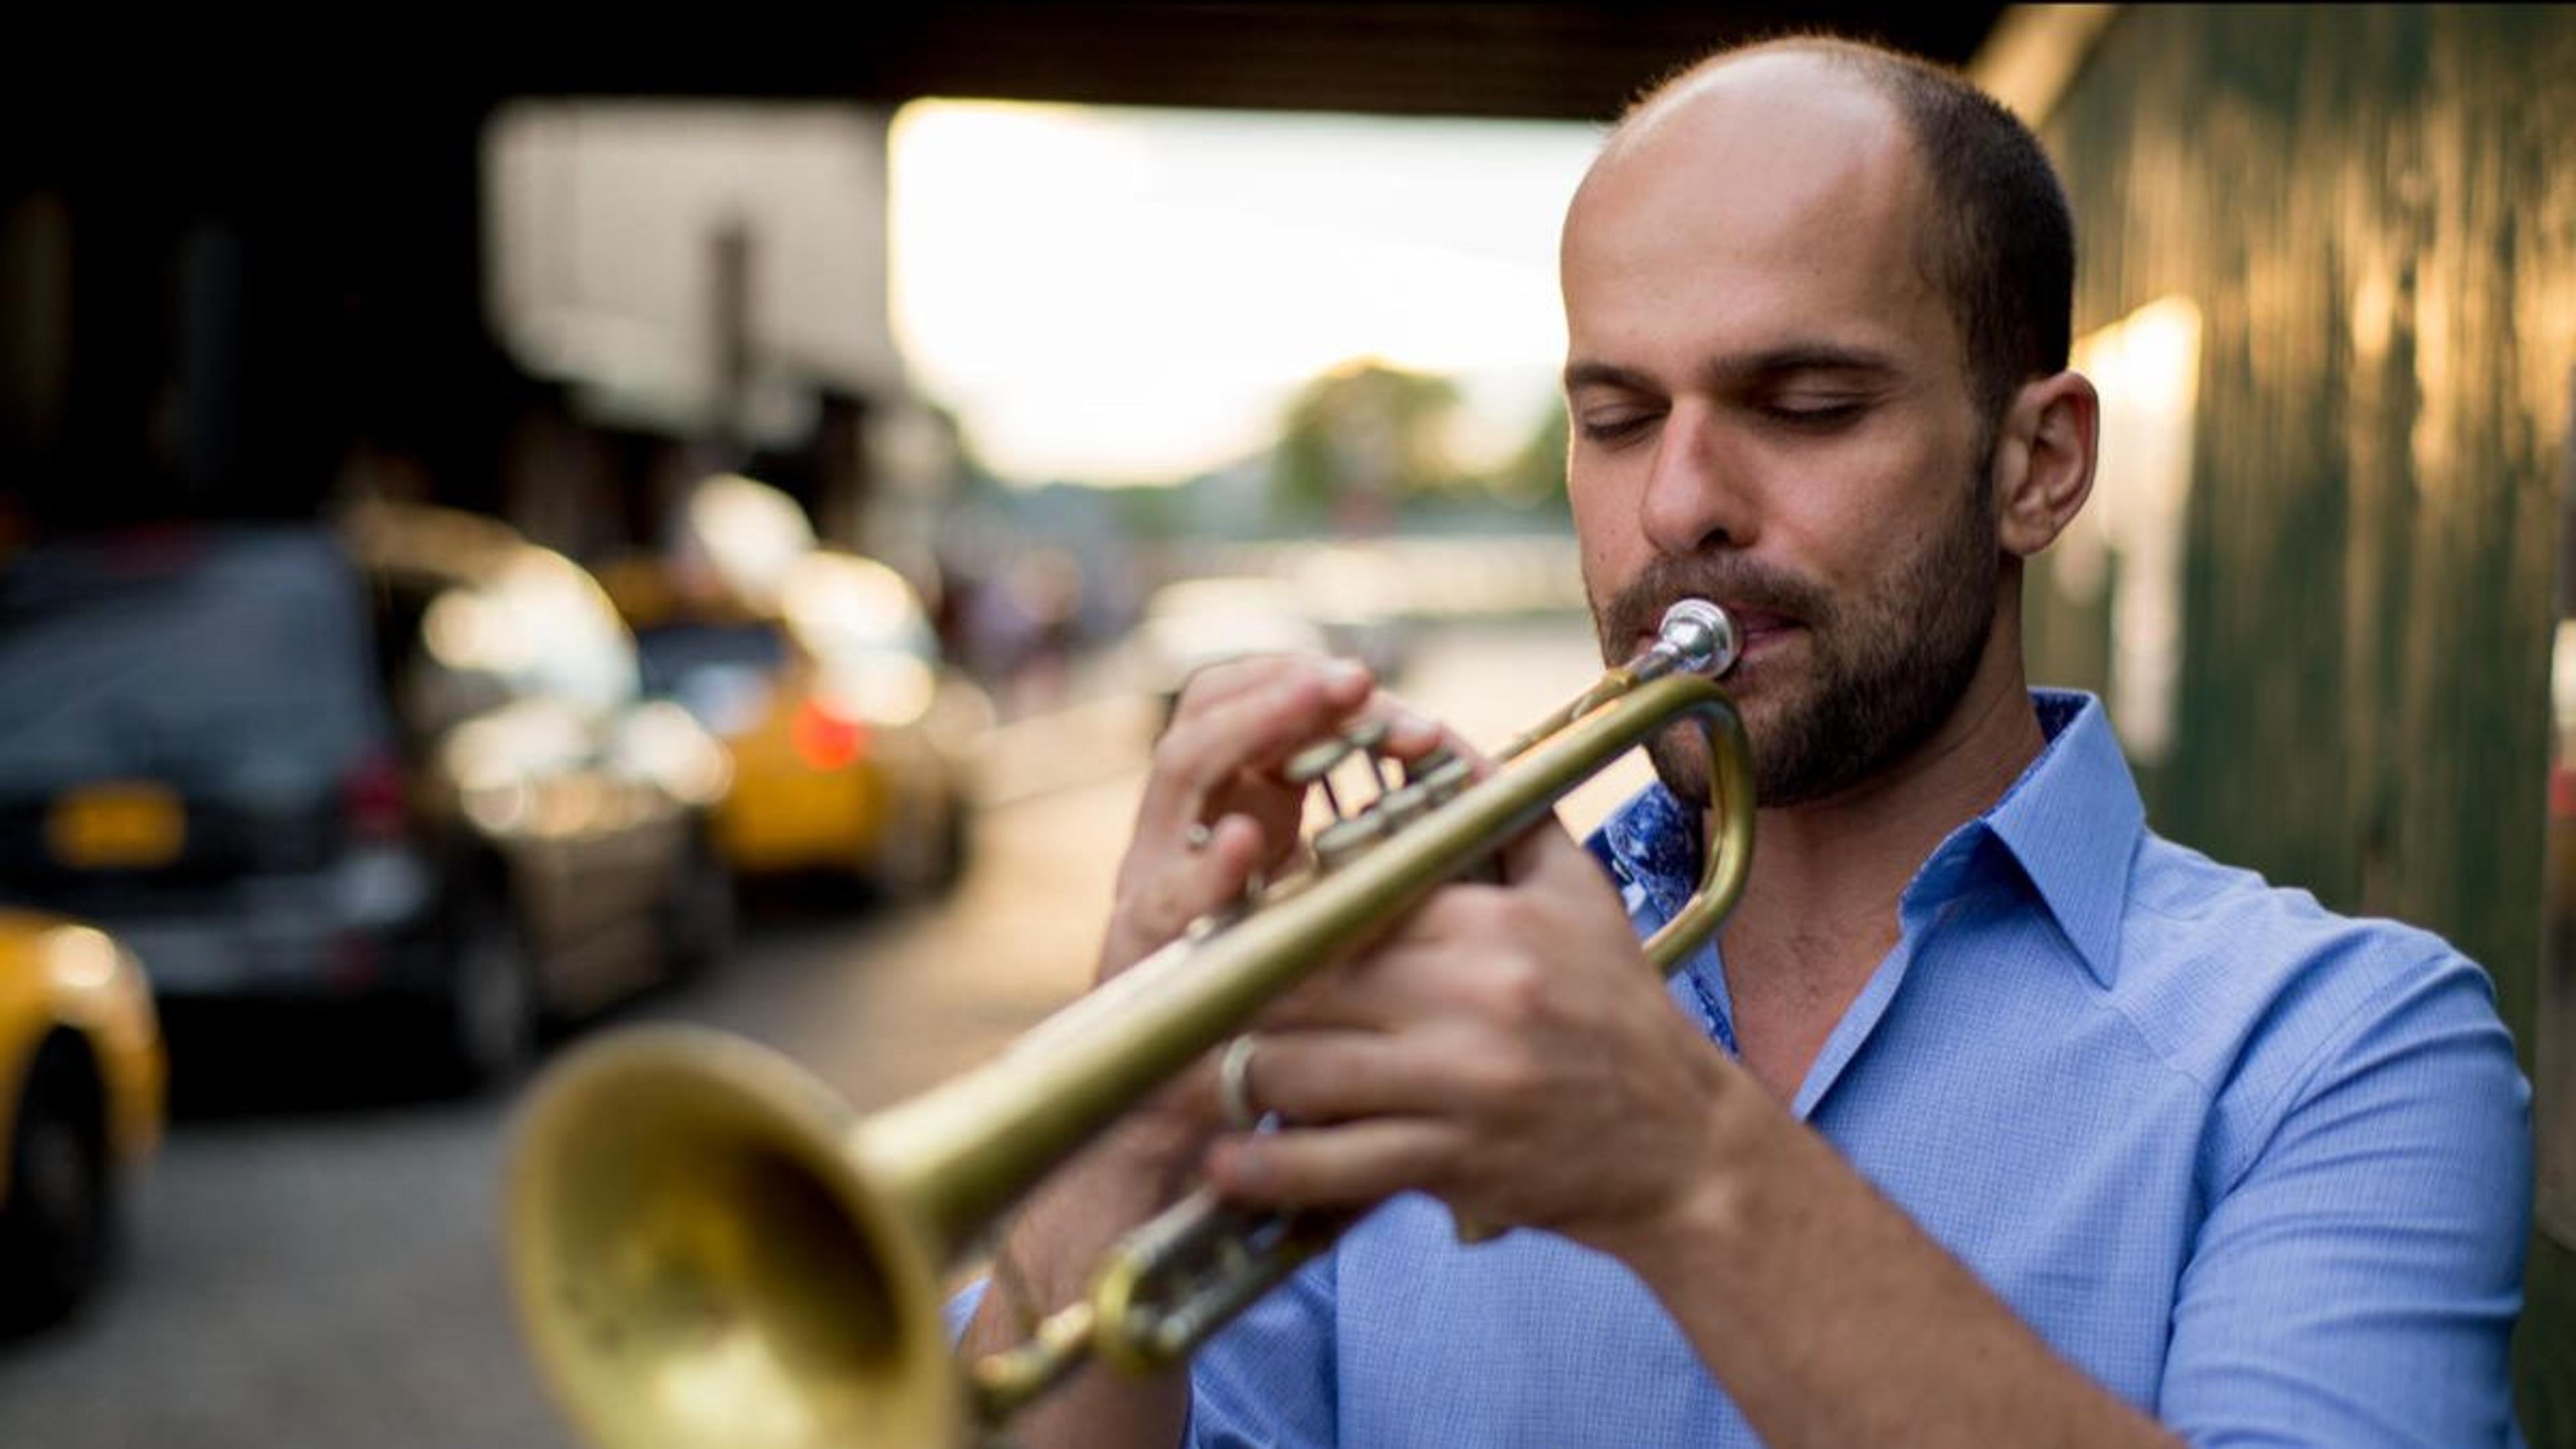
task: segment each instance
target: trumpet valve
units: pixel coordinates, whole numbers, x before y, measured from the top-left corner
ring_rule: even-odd
[[[1334,870],[1390,837],[1456,795],[1472,779],[1469,765],[1444,748],[1404,766],[1404,784],[1384,791],[1358,813],[1339,818],[1315,836],[1311,844],[1320,870]]]
[[[1381,793],[1389,786],[1381,763],[1381,751],[1389,728],[1383,720],[1359,723],[1343,733],[1311,745],[1290,758],[1282,770],[1282,778],[1293,787],[1318,786],[1330,813],[1338,820],[1347,816],[1331,778],[1335,770],[1354,755],[1365,758]]]

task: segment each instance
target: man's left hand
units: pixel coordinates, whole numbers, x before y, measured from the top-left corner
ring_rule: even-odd
[[[1429,1192],[1480,1225],[1543,1227],[1609,1251],[1682,1205],[1714,1158],[1712,1103],[1726,1090],[1759,1090],[1674,1008],[1599,866],[1551,819],[1503,852],[1503,885],[1457,884],[1442,888],[1375,947],[1319,978],[1267,1016],[1247,1075],[1251,1098],[1292,1125],[1274,1133],[1237,1135],[1217,1143],[1208,1168],[1219,1189],[1244,1202],[1293,1206],[1364,1206],[1408,1189]]]

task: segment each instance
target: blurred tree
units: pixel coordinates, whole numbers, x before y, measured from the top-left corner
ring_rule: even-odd
[[[1465,481],[1447,444],[1459,398],[1457,386],[1445,378],[1405,371],[1373,359],[1343,366],[1307,384],[1290,404],[1271,463],[1270,496],[1274,522],[1298,526],[1332,525],[1343,531],[1366,532],[1385,527],[1411,494],[1452,490]]]
[[[1544,505],[1560,511],[1565,507],[1570,430],[1568,415],[1563,405],[1550,404],[1523,445],[1492,479],[1493,492],[1504,502],[1518,508],[1532,508]]]

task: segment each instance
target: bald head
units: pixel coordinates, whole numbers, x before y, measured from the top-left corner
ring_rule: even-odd
[[[1923,169],[1902,117],[1885,95],[1812,52],[1779,49],[1697,68],[1640,105],[1613,133],[1577,193],[1568,229],[1581,226],[1586,209],[1617,208],[1659,188],[1674,188],[1715,204],[1794,207],[1807,202],[1821,203],[1855,185],[1916,199]]]
[[[1884,89],[1816,43],[1782,43],[1725,53],[1695,65],[1643,95],[1617,123],[1595,166],[1614,166],[1635,151],[1695,130],[1705,140],[1710,129],[1760,116],[1769,122],[1740,140],[1766,149],[1805,139],[1811,128],[1824,127],[1849,138],[1876,139],[1901,119]]]
[[[1647,92],[1623,117],[1582,186],[1568,219],[1568,248],[1591,219],[1657,185],[1710,192],[1708,205],[1770,207],[1807,202],[1810,225],[1875,225],[1906,242],[1910,264],[1945,299],[1981,413],[1994,419],[2021,383],[2065,368],[2069,344],[2074,256],[2072,219],[2057,177],[2035,137],[2002,106],[1954,73],[1887,50],[1813,37],[1723,51]]]

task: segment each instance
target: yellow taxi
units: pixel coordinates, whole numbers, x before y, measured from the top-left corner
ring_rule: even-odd
[[[992,715],[988,699],[944,666],[933,628],[916,593],[898,573],[873,559],[818,546],[779,566],[773,596],[760,602],[689,600],[636,569],[614,571],[610,587],[635,626],[648,687],[676,701],[729,746],[733,762],[732,793],[719,805],[713,833],[727,861],[745,875],[821,872],[853,875],[899,897],[937,891],[955,880],[966,857],[970,816],[969,756]]]
[[[25,1329],[58,1319],[75,1309],[96,1285],[106,1265],[121,1196],[141,1170],[160,1137],[167,1066],[152,997],[134,958],[116,940],[94,927],[50,915],[0,907],[0,1328]]]

